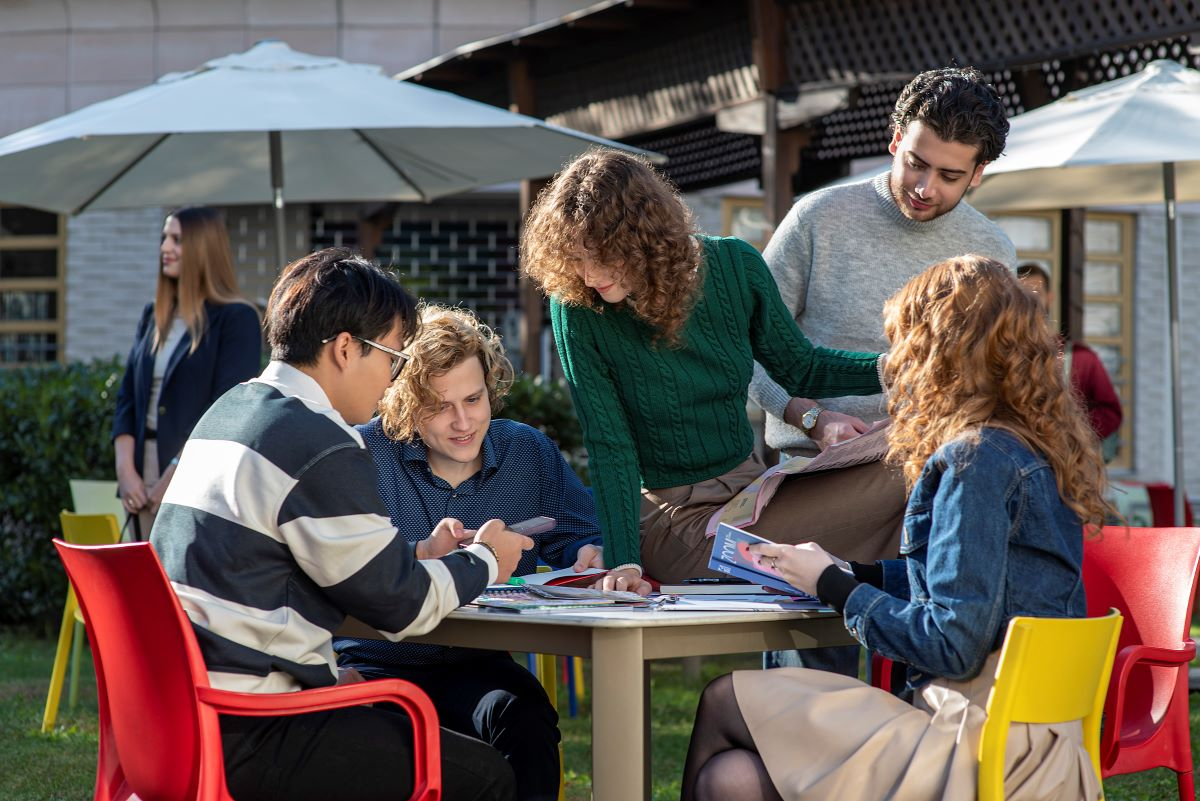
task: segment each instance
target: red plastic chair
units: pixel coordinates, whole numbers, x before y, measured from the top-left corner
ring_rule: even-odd
[[[424,692],[402,680],[379,680],[291,693],[267,694],[228,692],[212,688],[194,632],[149,542],[96,546],[78,546],[55,540],[91,635],[99,701],[99,757],[94,801],[136,801],[140,799],[170,799],[174,801],[232,801],[226,786],[218,715],[271,716],[307,713],[375,702],[400,704],[414,724],[415,787],[411,800],[437,801],[441,798],[440,743],[436,712]]]
[[[1130,528],[1109,525],[1098,537],[1085,539],[1083,570],[1089,615],[1103,614],[1110,606],[1118,609],[1125,618],[1109,686],[1101,744],[1101,762],[1103,778],[1165,766],[1177,773],[1180,801],[1195,801],[1188,707],[1188,664],[1196,652],[1196,644],[1188,635],[1200,561],[1200,528]]]

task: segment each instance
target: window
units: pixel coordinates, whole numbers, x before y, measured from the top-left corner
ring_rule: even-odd
[[[1087,212],[1085,220],[1084,242],[1083,315],[1084,341],[1097,353],[1107,370],[1122,404],[1123,422],[1118,434],[1119,445],[1115,456],[1109,463],[1110,468],[1127,470],[1132,468],[1133,439],[1132,308],[1133,233],[1134,216],[1129,214]],[[1015,243],[1019,264],[1030,261],[1040,263],[1051,275],[1052,291],[1059,295],[1062,286],[1060,258],[1061,248],[1061,218],[1058,212],[1047,211],[1012,215],[997,215],[995,219]]]
[[[27,208],[0,205],[0,367],[63,360],[64,347],[63,220],[59,215]]]
[[[722,235],[737,237],[749,243],[761,252],[765,248],[771,227],[765,217],[763,198],[759,197],[724,197],[722,201]]]

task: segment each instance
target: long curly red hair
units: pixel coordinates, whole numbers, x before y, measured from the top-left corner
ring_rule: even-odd
[[[601,310],[596,293],[586,285],[575,269],[585,256],[608,270],[630,292],[625,301],[656,333],[656,338],[674,345],[693,305],[701,280],[701,253],[690,211],[670,182],[641,157],[610,149],[595,149],[572,161],[541,193],[528,215],[521,235],[521,269],[547,294],[563,303]]]
[[[892,346],[884,370],[889,389],[888,408],[893,421],[890,431],[888,461],[901,466],[910,489],[929,458],[940,446],[964,434],[977,437],[980,426],[1000,427],[1012,432],[1047,460],[1054,471],[1061,498],[1088,525],[1101,526],[1113,509],[1103,496],[1106,476],[1099,445],[1064,377],[1057,338],[1050,330],[1037,299],[1024,290],[1004,264],[970,254],[942,261],[914,277],[884,305],[884,329]]]

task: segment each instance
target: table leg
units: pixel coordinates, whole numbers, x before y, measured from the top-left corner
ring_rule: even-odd
[[[641,628],[619,629],[593,629],[592,713],[593,731],[593,801],[632,801],[650,798],[649,682],[647,675],[648,663],[643,660],[643,632]]]

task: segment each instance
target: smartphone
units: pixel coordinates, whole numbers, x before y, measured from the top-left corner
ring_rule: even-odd
[[[555,527],[557,523],[556,519],[546,516],[537,516],[524,521],[506,526],[508,530],[528,536],[546,532],[551,530]]]

